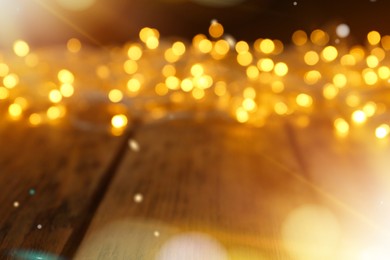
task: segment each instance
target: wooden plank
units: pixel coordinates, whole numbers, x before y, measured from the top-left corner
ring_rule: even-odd
[[[204,248],[213,248],[218,251],[215,245],[206,246],[210,238],[190,233],[199,232],[212,237],[225,249],[220,249],[232,259],[288,259],[281,244],[280,237],[280,228],[283,221],[291,210],[303,204],[316,201],[311,188],[307,186],[302,175],[295,175],[302,172],[290,147],[290,141],[285,131],[283,123],[271,124],[263,128],[252,128],[233,123],[211,121],[207,122],[195,122],[183,120],[143,126],[136,130],[134,139],[139,145],[140,151],[129,150],[121,167],[99,209],[75,258],[80,259],[155,259],[160,254],[159,259],[223,259],[212,254],[197,258],[193,256],[200,253],[189,249],[191,245],[181,244],[181,239],[200,244],[205,243]],[[171,240],[171,245],[179,244],[179,251],[189,247],[184,258],[164,257],[158,251],[168,247]],[[142,202],[138,203],[134,200],[138,194],[142,194]]]
[[[17,250],[43,251],[56,255],[68,255],[77,246],[78,234],[82,232],[83,226],[96,205],[100,190],[104,186],[101,182],[110,174],[110,168],[123,142],[123,138],[114,137],[102,132],[78,130],[68,124],[66,120],[50,125],[44,125],[37,127],[31,127],[24,121],[12,121],[3,115],[0,124],[0,189],[2,196],[0,196],[0,241],[1,259],[16,259]],[[33,255],[29,252],[30,257],[20,259],[30,259]]]
[[[338,218],[342,231],[338,259],[387,259],[390,255],[388,249],[388,222],[390,205],[388,160],[390,153],[388,140],[379,141],[375,137],[372,127],[354,126],[349,137],[340,137],[334,132],[331,121],[321,118],[317,118],[306,128],[302,128],[291,126],[291,131],[297,147],[297,154],[301,158],[313,185],[317,190],[322,202],[327,205]]]

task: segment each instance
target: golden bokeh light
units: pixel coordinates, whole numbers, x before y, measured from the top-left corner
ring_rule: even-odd
[[[111,124],[113,128],[122,128],[126,127],[128,123],[128,119],[127,119],[126,115],[122,114],[118,114],[118,115],[113,116],[111,120]]]
[[[14,52],[17,56],[22,57],[23,57],[27,56],[30,51],[30,47],[29,46],[25,41],[21,40],[18,40],[14,43],[13,48]]]
[[[75,38],[72,38],[68,40],[67,44],[67,48],[69,52],[73,53],[77,53],[81,50],[82,46],[81,42],[79,42],[81,41]]]

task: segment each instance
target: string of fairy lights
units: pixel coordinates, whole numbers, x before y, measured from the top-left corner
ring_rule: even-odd
[[[390,70],[387,54],[390,49],[390,36],[382,36],[376,31],[368,32],[366,46],[348,46],[349,27],[344,24],[338,26],[333,34],[317,29],[309,33],[299,30],[292,35],[292,45],[287,47],[279,40],[258,38],[253,44],[243,41],[237,41],[225,34],[223,25],[214,20],[209,27],[209,35],[197,34],[190,43],[179,40],[161,40],[158,30],[144,27],[139,34],[139,41],[102,49],[83,46],[79,40],[74,38],[67,42],[66,51],[62,46],[32,51],[25,41],[19,40],[14,43],[12,50],[0,54],[0,111],[7,113],[10,120],[23,120],[33,127],[59,121],[63,118],[76,118],[78,122],[86,122],[91,114],[97,114],[95,105],[103,106],[108,117],[103,120],[114,134],[121,134],[135,116],[158,118],[177,112],[218,112],[239,122],[260,127],[277,117],[289,117],[302,127],[307,126],[313,116],[324,114],[333,120],[335,132],[344,137],[355,127],[366,125],[373,128],[374,135],[379,139],[385,139],[390,133],[390,127],[388,123],[388,91],[390,83]],[[90,109],[84,119],[80,116],[86,107]]]

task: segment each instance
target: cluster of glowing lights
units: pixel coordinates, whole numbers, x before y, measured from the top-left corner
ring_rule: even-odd
[[[69,100],[76,97],[85,79],[94,79],[106,86],[107,102],[119,105],[125,104],[129,99],[146,96],[158,100],[164,98],[177,107],[190,102],[197,106],[214,107],[227,113],[239,122],[262,126],[267,119],[276,116],[294,116],[300,120],[306,115],[324,112],[324,106],[340,113],[339,107],[342,107],[342,113],[334,117],[334,129],[341,136],[347,136],[352,128],[369,124],[372,118],[386,113],[387,107],[386,99],[380,98],[381,90],[388,88],[390,83],[390,70],[386,56],[390,48],[390,36],[381,36],[379,32],[373,30],[367,34],[367,45],[348,47],[347,42],[350,30],[347,24],[341,24],[335,28],[333,35],[319,29],[309,33],[299,30],[292,34],[293,46],[285,47],[281,41],[267,38],[262,38],[250,43],[241,40],[237,41],[225,34],[225,28],[217,21],[213,19],[208,30],[209,36],[202,34],[196,35],[190,44],[182,40],[160,41],[160,34],[157,29],[146,27],[139,31],[139,41],[126,44],[119,55],[116,49],[112,49],[111,62],[85,66],[95,66],[86,75],[76,66],[59,67],[52,63],[56,71],[46,71],[49,79],[41,84],[47,96],[48,103],[44,111],[34,111],[34,100],[27,95],[23,95],[23,90],[29,83],[23,72],[29,68],[39,68],[47,63],[41,62],[41,58],[24,40],[16,40],[12,47],[13,56],[8,55],[0,59],[0,100],[6,101],[9,116],[14,119],[27,118],[31,125],[35,126],[64,117],[67,113]],[[79,56],[87,49],[77,38],[72,38],[66,44],[68,56],[76,62],[83,62]],[[122,111],[114,112],[111,118],[111,127],[116,130],[125,129],[128,124],[129,112]],[[384,139],[390,134],[385,120],[375,120],[374,135],[379,139]],[[92,52],[89,57],[97,59]]]

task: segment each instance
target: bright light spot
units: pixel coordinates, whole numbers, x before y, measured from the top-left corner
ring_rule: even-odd
[[[52,107],[48,108],[47,113],[46,111],[47,117],[51,120],[55,120],[61,117],[62,115],[62,109],[60,107],[56,106],[50,106]]]
[[[377,67],[379,63],[379,61],[377,57],[373,55],[369,55],[366,59],[366,63],[368,67],[373,68]]]
[[[58,75],[58,79],[61,83],[65,83],[72,84],[74,81],[74,75],[69,71],[65,69],[59,71],[57,77]]]
[[[13,204],[14,207],[17,208],[20,206],[20,205],[18,201],[15,201]]]
[[[249,46],[247,42],[243,41],[240,41],[236,43],[235,48],[238,54],[239,53],[244,53],[249,51]]]
[[[336,130],[339,135],[344,136],[348,134],[349,130],[349,125],[344,119],[340,118],[339,118],[334,121],[334,126]]]
[[[127,60],[124,64],[123,69],[124,67],[125,72],[130,75],[135,73],[138,69],[138,65],[136,61],[131,60]]]
[[[333,78],[333,84],[338,87],[341,88],[345,87],[347,83],[347,77],[343,74],[340,73],[336,74]]]
[[[3,78],[3,82],[4,86],[10,89],[14,88],[19,82],[19,77],[15,74],[10,74],[8,75]]]
[[[212,49],[213,45],[212,45],[211,41],[210,41],[207,39],[203,39],[199,42],[199,46],[198,47],[200,52],[205,53],[209,53]]]
[[[257,107],[257,106],[254,100],[249,98],[247,98],[242,102],[242,106],[245,110],[250,111],[254,111]]]
[[[62,99],[62,95],[60,91],[56,89],[49,91],[49,100],[54,103],[59,103]]]
[[[143,195],[139,193],[138,193],[134,195],[133,199],[135,203],[141,203],[143,200]]]
[[[127,125],[128,121],[127,117],[126,116],[122,114],[118,114],[118,115],[113,116],[111,120],[111,123],[114,128],[123,128]]]
[[[239,53],[237,56],[237,62],[242,66],[246,66],[250,65],[253,59],[253,57],[251,53],[249,52],[242,52],[244,53]]]
[[[305,83],[309,85],[313,85],[317,83],[322,77],[321,73],[319,71],[315,70],[312,70],[305,73],[304,78]]]
[[[31,125],[35,126],[41,124],[43,120],[42,121],[42,116],[40,114],[34,113],[29,116],[29,121]]]
[[[141,87],[141,83],[140,80],[136,78],[134,78],[130,79],[127,83],[127,87],[128,91],[133,92],[131,93],[135,93],[139,91]]]
[[[170,76],[166,78],[165,83],[168,88],[172,90],[175,90],[179,89],[180,85],[180,81],[179,78],[178,78],[174,76]]]
[[[188,92],[192,91],[194,86],[193,87],[193,83],[191,79],[187,78],[186,78],[182,80],[181,84],[181,88],[184,92]]]
[[[8,107],[8,111],[11,116],[15,118],[16,118],[20,117],[23,111],[21,106],[18,104],[14,103],[12,104]]]
[[[127,54],[130,60],[136,61],[140,59],[141,58],[143,53],[140,45],[136,44],[129,46],[129,48]]]
[[[380,36],[379,32],[375,31],[372,31],[368,33],[367,38],[368,41],[370,45],[377,45],[381,40],[381,34]]]
[[[333,46],[328,46],[324,48],[321,54],[322,59],[327,62],[330,62],[336,59],[338,55],[338,53],[337,49]]]
[[[122,91],[121,91],[118,89],[114,89],[110,90],[110,91],[108,95],[110,101],[114,103],[118,103],[119,102],[123,99],[123,95]]]
[[[374,115],[375,115],[376,111],[377,111],[377,107],[376,103],[372,102],[366,102],[368,103],[364,105],[363,109],[364,113],[368,116],[366,117],[370,117]]]
[[[266,54],[269,54],[273,52],[275,48],[275,45],[273,41],[269,39],[265,39],[263,40],[262,40],[259,47],[262,52]]]
[[[374,71],[370,70],[367,70],[363,71],[363,76],[364,80],[367,85],[374,85],[376,84],[378,80],[378,76],[377,75]]]
[[[256,95],[256,92],[254,88],[252,87],[249,87],[245,88],[245,89],[243,93],[243,97],[247,99],[255,99]]]
[[[271,88],[274,93],[280,93],[284,91],[285,87],[283,82],[279,81],[274,81],[273,83],[272,81]]]
[[[217,54],[224,56],[225,55],[229,52],[230,47],[227,41],[223,40],[220,40],[216,42],[214,47]]]
[[[20,57],[24,57],[27,56],[30,50],[29,46],[25,41],[19,40],[15,42],[13,46],[13,49],[16,55]]]
[[[281,77],[285,76],[288,72],[288,68],[287,64],[283,63],[284,62],[281,62],[277,63],[274,67],[274,71],[276,75]]]
[[[296,98],[296,101],[299,106],[304,107],[309,107],[313,104],[313,100],[311,96],[303,93],[299,94]]]
[[[318,63],[319,59],[319,55],[314,51],[308,51],[304,56],[304,60],[307,65],[311,65],[312,66]]]
[[[204,71],[204,69],[202,65],[200,64],[194,64],[191,68],[191,74],[195,77],[201,77],[199,76],[203,75]]]
[[[160,236],[160,232],[158,231],[154,231],[154,233],[153,233],[155,237],[159,237]]]
[[[146,42],[146,46],[150,49],[152,49],[152,50],[157,48],[159,46],[159,42],[158,38],[153,36],[154,37],[149,37]]]
[[[381,66],[378,70],[378,74],[381,79],[385,80],[389,78],[390,78],[390,69],[386,66]]]
[[[323,95],[326,99],[330,100],[336,97],[339,92],[339,88],[329,83],[325,85],[323,89]]]
[[[356,110],[358,111],[353,112],[351,118],[354,123],[359,124],[364,124],[362,123],[366,122],[367,118],[366,114],[361,110]]]
[[[294,259],[305,260],[325,260],[332,259],[336,251],[340,236],[340,227],[338,221],[331,211],[322,207],[314,205],[305,205],[296,209],[289,214],[282,227],[282,235],[283,243],[287,251]]]
[[[42,229],[43,226],[40,224],[38,224],[37,227],[37,229]]]
[[[274,67],[274,63],[272,59],[266,58],[262,58],[264,59],[260,59],[257,63],[257,67],[258,67],[260,71],[271,72]]]
[[[350,29],[348,25],[346,24],[341,24],[337,26],[336,31],[337,36],[341,38],[345,38],[349,36],[350,32]]]
[[[57,0],[58,4],[62,6],[64,8],[73,11],[82,11],[87,9],[91,7],[95,2],[95,0]]]
[[[192,90],[192,93],[191,93],[194,98],[194,99],[199,100],[203,99],[205,95],[205,91],[204,90],[199,88],[196,88]]]
[[[252,65],[253,66],[248,66],[246,70],[246,74],[248,78],[254,80],[258,78],[259,76],[259,71],[257,67]]]
[[[248,113],[244,108],[240,107],[238,109],[237,107],[236,114],[236,118],[238,122],[243,123],[247,122],[249,119],[249,115]]]
[[[3,100],[9,97],[9,90],[7,88],[3,87],[0,86],[0,100]]]
[[[214,87],[214,92],[217,96],[221,97],[225,95],[226,95],[227,89],[226,82],[222,81],[218,81],[218,83],[217,81]]]
[[[68,40],[67,45],[67,49],[70,51],[68,52],[77,53],[81,50],[82,45],[80,41],[79,40],[75,38],[72,38]]]
[[[73,85],[66,83],[65,83],[60,86],[60,91],[62,95],[62,96],[67,97],[71,97],[74,93],[74,89]]]
[[[199,233],[187,233],[185,234],[177,235],[168,240],[161,248],[157,255],[156,260],[201,260],[205,259],[220,260],[227,260],[229,259],[225,249],[215,240],[211,237],[207,235]]]
[[[135,152],[139,152],[140,151],[140,147],[137,141],[133,139],[131,139],[128,141],[129,147],[130,149]]]
[[[9,69],[8,65],[4,63],[0,63],[0,77],[4,77],[9,73]]]
[[[319,46],[323,46],[327,44],[329,41],[329,35],[323,31],[318,29],[316,30],[315,30],[311,33],[310,38],[313,43]]]
[[[378,139],[383,139],[389,135],[390,129],[389,125],[385,124],[383,124],[379,126],[376,129],[375,134]]]
[[[279,101],[281,102],[277,102],[274,106],[274,109],[275,113],[279,115],[283,115],[287,114],[288,110],[288,109],[287,105],[283,102]]]
[[[186,50],[186,47],[184,43],[179,41],[178,41],[174,43],[173,42],[172,49],[173,53],[178,56],[180,56],[184,54]]]

